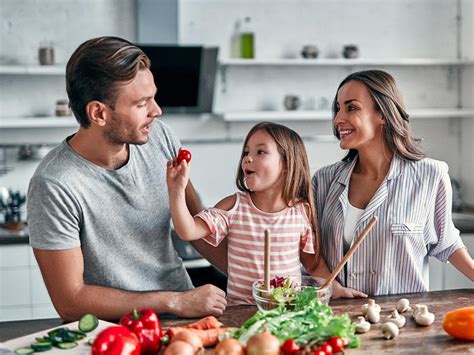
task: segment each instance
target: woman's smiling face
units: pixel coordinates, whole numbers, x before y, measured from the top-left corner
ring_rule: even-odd
[[[337,94],[336,113],[334,120],[334,125],[338,133],[340,140],[340,147],[343,149],[354,149],[358,150],[375,146],[383,142],[383,135],[382,130],[384,122],[381,112],[376,109],[376,105],[365,84],[359,81],[347,81],[339,90]]]

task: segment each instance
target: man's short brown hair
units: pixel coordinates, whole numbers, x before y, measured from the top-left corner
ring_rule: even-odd
[[[120,85],[133,79],[139,70],[150,68],[150,61],[143,51],[129,41],[115,37],[99,37],[87,41],[80,45],[72,55],[67,64],[66,71],[66,88],[70,103],[71,109],[80,125],[86,128],[91,124],[86,109],[88,102],[95,100],[106,103],[113,107],[116,101],[118,89]]]

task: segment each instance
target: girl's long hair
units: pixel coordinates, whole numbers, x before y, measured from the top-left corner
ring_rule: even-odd
[[[370,95],[375,102],[377,110],[381,112],[385,120],[383,131],[384,139],[390,149],[396,154],[405,159],[415,161],[424,158],[425,154],[419,149],[409,124],[409,116],[405,109],[400,91],[395,80],[389,73],[379,70],[367,70],[353,73],[346,77],[340,84],[338,88],[332,105],[333,115],[333,122],[337,113],[337,96],[340,88],[349,81],[358,81],[363,83],[367,88]],[[348,153],[343,159],[345,161],[351,161],[359,152],[354,149],[350,149]],[[339,133],[333,124],[333,131],[335,136],[339,139]]]

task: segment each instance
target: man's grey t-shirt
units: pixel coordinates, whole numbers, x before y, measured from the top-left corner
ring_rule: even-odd
[[[172,244],[170,233],[170,216],[166,178],[166,162],[176,155],[180,143],[168,126],[156,119],[151,130],[149,140],[145,145],[129,145],[129,162],[118,170],[109,170],[98,166],[81,157],[71,149],[66,140],[48,154],[40,164],[30,182],[27,203],[31,247],[39,249],[60,250],[81,247],[84,260],[84,283],[135,291],[163,290],[181,291],[193,288],[190,279]]]

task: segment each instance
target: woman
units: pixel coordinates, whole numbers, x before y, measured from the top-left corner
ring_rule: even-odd
[[[339,85],[333,105],[333,127],[335,136],[340,140],[340,147],[349,151],[342,161],[323,168],[316,172],[313,178],[317,213],[320,229],[322,253],[330,269],[334,269],[360,233],[374,215],[378,217],[378,222],[346,265],[338,277],[343,285],[373,295],[419,292],[428,291],[428,256],[435,257],[444,262],[449,261],[465,275],[474,281],[474,263],[463,244],[451,217],[451,188],[447,164],[427,158],[416,145],[396,82],[390,74],[376,69],[351,74]]]

